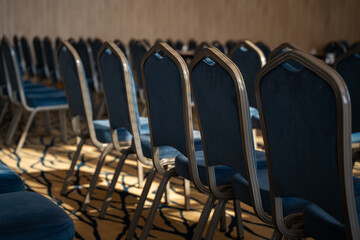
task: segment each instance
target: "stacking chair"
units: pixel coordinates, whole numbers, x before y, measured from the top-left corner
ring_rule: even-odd
[[[54,82],[54,83],[60,80],[59,72],[58,69],[58,65],[54,47],[49,37],[45,37],[43,41],[43,46],[45,57],[45,61],[46,71],[48,76],[47,77],[55,81]]]
[[[23,54],[22,53],[21,44],[17,36],[15,34],[13,38],[13,42],[15,49],[15,51],[19,60],[19,62],[22,69],[24,65],[25,66]]]
[[[331,66],[335,63],[336,58],[343,54],[347,52],[347,49],[345,45],[340,41],[331,41],[333,42],[329,42],[324,48],[325,62]]]
[[[203,49],[211,46],[208,42],[204,41],[205,42],[201,42],[194,51],[195,53],[195,54],[199,52]]]
[[[340,56],[335,62],[334,67],[340,74],[344,80],[348,88],[351,99],[351,105],[352,113],[351,117],[352,121],[352,143],[360,143],[360,111],[359,113],[360,105],[360,97],[358,93],[360,86],[360,46],[359,46],[352,49],[348,52]]]
[[[90,46],[92,50],[92,54],[94,66],[94,69],[97,75],[98,68],[97,63],[97,59],[98,53],[102,45],[103,41],[100,39],[99,38],[95,38],[91,45]]]
[[[236,44],[236,42],[232,40],[228,40],[225,44],[225,45],[227,49],[227,53],[230,53],[232,49]]]
[[[181,40],[177,40],[175,43],[175,49],[181,51],[183,48],[184,44]]]
[[[66,142],[67,135],[66,130],[66,111],[68,107],[66,100],[65,93],[60,90],[48,88],[42,85],[36,86],[32,89],[24,83],[14,49],[6,37],[3,37],[2,44],[2,48],[6,64],[8,77],[7,78],[7,89],[10,100],[17,108],[15,112],[5,140],[5,144],[9,144],[12,139],[22,114],[24,111],[31,112],[14,152],[18,152],[22,147],[26,139],[27,134],[35,116],[39,112],[59,111],[60,128],[62,140]]]
[[[166,42],[171,48],[174,48],[174,44],[172,40],[171,39],[167,39]]]
[[[126,129],[133,135],[131,153],[136,153],[137,157],[141,164],[148,166],[152,169],[148,175],[147,180],[142,192],[136,211],[135,215],[130,226],[129,231],[133,234],[137,225],[143,206],[156,173],[157,173],[151,160],[151,145],[147,118],[139,116],[137,105],[136,92],[131,70],[124,54],[113,42],[105,42],[99,53],[99,65],[100,75],[104,88],[106,98],[111,130],[112,134],[113,144],[116,150],[122,151],[119,142],[117,135],[117,131],[122,128]],[[120,161],[117,167],[99,217],[104,217],[121,170],[124,162]],[[165,146],[159,148],[159,158],[163,163],[167,163],[169,159],[173,159],[180,153],[173,148]],[[185,196],[186,208],[189,209],[189,188],[185,188]],[[187,187],[188,181],[185,185]],[[128,236],[132,234],[128,233]]]
[[[60,37],[56,37],[55,42],[55,48],[57,49],[61,42],[61,38]]]
[[[29,44],[27,38],[24,36],[20,38],[22,52],[24,59],[24,64],[25,64],[23,69],[24,73],[29,75],[30,76],[34,76],[36,71],[35,72],[35,68],[31,52]]]
[[[360,209],[355,198],[359,193],[358,180],[353,182],[351,154],[351,103],[349,94],[345,83],[338,73],[323,62],[308,54],[295,49],[280,55],[267,64],[258,74],[256,85],[256,91],[261,122],[264,138],[269,174],[273,220],[276,227],[285,237],[292,239],[311,237],[318,239],[360,239],[358,218]],[[288,227],[283,216],[284,202],[285,198],[298,198],[306,200],[311,203],[306,206],[299,219],[304,225],[304,231],[294,231]],[[287,68],[286,63],[290,61],[297,62],[302,68]]]
[[[45,57],[43,49],[42,43],[39,37],[38,38],[37,36],[33,38],[33,45],[36,61],[35,70],[36,68],[36,75],[41,79],[45,77],[46,76],[45,71]]]
[[[69,42],[62,42],[59,47],[57,53],[63,81],[64,83],[70,108],[73,130],[76,136],[80,139],[69,169],[62,189],[61,194],[65,194],[72,177],[75,166],[83,145],[86,139],[90,138],[94,145],[100,149],[104,149],[100,157],[87,194],[81,209],[85,210],[90,201],[91,194],[95,188],[98,176],[100,172],[106,156],[114,149],[114,145],[112,143],[112,133],[110,130],[109,119],[97,120],[93,120],[92,107],[85,72],[78,54]],[[117,131],[118,142],[127,142],[131,140],[132,136],[127,130],[122,128]],[[124,150],[121,161],[123,162],[129,152],[129,150]],[[81,126],[87,126],[84,128]]]
[[[218,49],[223,53],[225,53],[225,49],[223,45],[217,40],[214,41],[210,44],[213,44],[211,45]]]
[[[197,44],[196,40],[192,39],[190,39],[188,43],[188,50],[191,51],[196,49],[197,45]]]
[[[298,47],[297,47],[292,44],[288,42],[286,42],[281,44],[271,51],[268,57],[268,59],[269,61],[275,57],[283,53],[284,52],[290,51],[294,49],[298,49]]]
[[[0,98],[1,102],[0,121],[0,127],[2,123],[7,110],[9,106],[9,102],[10,102],[8,97],[7,90],[6,81],[6,77],[4,61],[2,53],[2,47],[0,43]]]
[[[265,56],[265,57],[267,60],[269,56],[271,51],[269,47],[270,46],[268,46],[264,43],[261,41],[259,41],[255,43],[256,46],[261,49],[261,50]]]
[[[135,41],[131,46],[130,50],[131,64],[134,71],[134,74],[135,80],[137,84],[137,93],[141,107],[140,115],[142,116],[145,115],[146,111],[146,106],[145,108],[146,103],[144,93],[143,82],[141,72],[141,63],[144,56],[148,49],[147,45],[142,41]]]
[[[122,40],[117,39],[115,40],[114,41],[114,42],[120,49],[125,55],[128,60],[128,56],[125,44],[121,41]]]

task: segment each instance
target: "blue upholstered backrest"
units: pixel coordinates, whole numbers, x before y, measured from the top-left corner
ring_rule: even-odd
[[[48,37],[45,37],[43,42],[44,46],[45,55],[48,68],[51,73],[55,71],[56,69],[54,59],[54,54],[51,41]]]
[[[210,58],[206,57],[195,65],[191,73],[192,93],[198,112],[202,130],[202,137],[207,161],[209,166],[222,165],[226,165],[231,167],[240,173],[245,177],[247,176],[246,172],[239,120],[237,97],[233,80],[231,76],[221,65]]]
[[[67,48],[66,46],[63,46],[58,54],[59,65],[61,70],[66,92],[70,110],[72,117],[79,116],[84,120],[86,119],[86,115],[83,98],[82,98],[79,75],[78,74],[74,56],[72,54]],[[88,91],[86,80],[85,82],[86,90]],[[88,97],[89,101],[91,107],[90,97]],[[82,73],[85,78],[84,70]],[[89,112],[92,113],[92,111],[90,108]]]
[[[92,55],[94,62],[94,66],[97,71],[98,68],[97,63],[97,59],[98,53],[102,45],[102,41],[100,39],[96,38],[91,45],[92,52],[93,56]]]
[[[99,67],[106,97],[109,114],[110,125],[112,129],[123,128],[127,129],[128,131],[132,133],[130,118],[128,108],[128,104],[126,94],[125,80],[124,75],[124,71],[123,66],[121,61],[109,48],[105,48],[100,54],[99,63]],[[127,63],[130,73],[134,106],[135,114],[139,128],[140,126],[138,109],[136,97],[135,87],[132,74],[131,69],[128,63]]]
[[[255,82],[256,76],[261,67],[261,60],[258,54],[254,50],[243,45],[234,51],[231,56],[231,60],[236,64],[240,71],[244,79],[248,95],[249,105],[256,108],[257,106],[255,94]]]
[[[33,45],[36,59],[36,65],[37,69],[43,69],[44,67],[44,62],[42,52],[41,42],[39,38],[38,37],[34,37],[33,41]]]
[[[195,50],[197,46],[197,42],[193,39],[190,39],[188,43],[188,50]]]
[[[334,217],[341,221],[342,219],[337,162],[338,153],[337,140],[338,123],[337,116],[337,105],[333,89],[326,81],[309,69],[304,67],[300,70],[292,71],[284,67],[283,63],[276,66],[263,77],[256,91],[260,94],[263,112],[263,116],[268,143],[267,151],[269,168],[273,179],[274,192],[276,197],[297,197],[305,199],[317,204]],[[297,60],[291,59],[291,61],[300,64]]]
[[[359,95],[360,87],[360,55],[357,53],[349,56],[343,59],[337,64],[336,69],[340,74],[343,78],[348,88],[350,95],[351,99],[352,117],[352,132],[360,132],[360,93]]]
[[[91,57],[88,52],[87,46],[84,40],[80,40],[76,45],[76,49],[81,59],[85,72],[86,79],[90,79],[93,77],[92,74],[90,58]]]
[[[187,156],[183,115],[181,75],[176,64],[166,55],[155,52],[147,58],[147,59],[144,63],[144,79],[146,87],[147,98],[149,107],[149,115],[151,123],[152,138],[154,147],[166,145],[172,146]]]
[[[147,50],[146,49],[141,43],[137,41],[133,46],[132,49],[133,67],[133,68],[136,73],[138,87],[142,89],[143,87],[143,83],[141,71],[141,66],[142,60]]]
[[[4,64],[5,64],[3,60],[3,53],[2,46],[0,43],[0,87],[5,86],[6,84],[5,66]],[[2,91],[1,89],[0,92]]]
[[[218,49],[223,53],[225,52],[224,46],[218,41],[214,41],[213,40],[212,45]]]
[[[19,41],[17,36],[15,35],[13,38],[13,42],[17,56],[18,56],[18,59],[20,59],[20,54]]]
[[[30,48],[27,39],[24,37],[22,37],[21,40],[21,44],[23,55],[25,62],[26,67],[30,74],[33,74],[32,69],[32,60]]]
[[[267,60],[269,56],[271,51],[269,47],[262,42],[257,42],[256,45],[258,47],[261,49],[266,58]]]
[[[127,55],[127,54],[125,46],[120,40],[115,40],[114,42],[120,49],[124,54],[126,57]]]

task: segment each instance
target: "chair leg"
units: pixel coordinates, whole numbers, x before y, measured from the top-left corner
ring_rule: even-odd
[[[85,211],[87,207],[90,202],[91,196],[96,186],[97,180],[106,157],[114,148],[112,143],[111,143],[107,145],[100,156],[98,162],[95,172],[92,178],[91,183],[85,198],[81,208],[82,211]]]
[[[138,187],[141,188],[143,187],[144,183],[144,173],[143,166],[138,160],[137,162],[137,169],[138,173],[137,171],[138,177]]]
[[[65,143],[66,145],[67,141],[67,123],[66,114],[66,110],[60,110],[59,112],[59,116],[60,128],[61,138],[64,144]]]
[[[85,143],[86,138],[85,137],[81,137],[79,142],[77,146],[77,148],[71,163],[71,165],[67,173],[67,175],[64,182],[61,192],[62,195],[64,195],[66,191],[68,186],[70,183],[73,173],[77,160],[78,159],[82,148],[84,143]]]
[[[144,240],[147,239],[148,235],[152,225],[161,200],[162,196],[163,195],[166,188],[166,186],[171,177],[172,173],[169,171],[167,171],[163,176],[163,177],[157,190],[157,192],[148,216],[141,235],[140,240]]]
[[[127,233],[126,240],[132,240],[140,217],[141,215],[142,210],[152,183],[156,174],[157,173],[155,169],[151,169],[149,173],[148,174],[146,182],[141,194],[141,195],[132,220],[129,228]]]
[[[105,98],[101,99],[100,98],[100,103],[98,107],[95,115],[95,119],[100,119],[102,115],[104,112],[105,107],[106,103]]]
[[[23,108],[22,107],[18,107],[15,111],[14,115],[11,122],[9,129],[5,138],[5,144],[9,146],[12,140],[19,123],[20,120],[23,112]]]
[[[49,135],[50,133],[51,135],[51,124],[50,113],[51,112],[48,111],[44,112],[44,120],[45,128]]]
[[[216,207],[211,220],[205,239],[208,240],[213,239],[215,234],[216,228],[219,222],[219,220],[225,209],[225,208],[227,201],[228,200],[219,200]]]
[[[237,226],[237,233],[238,239],[244,239],[244,231],[242,217],[242,213],[240,203],[240,201],[236,199],[233,200],[234,204],[235,218]]]
[[[100,213],[100,218],[102,218],[105,216],[107,208],[112,199],[112,195],[114,191],[115,187],[121,171],[123,167],[125,160],[129,154],[130,152],[130,150],[124,153],[123,153],[116,168],[115,172],[108,191]]]
[[[1,112],[0,113],[0,126],[1,126],[3,119],[8,108],[9,102],[8,100],[5,100],[3,105],[2,108]]]
[[[209,215],[212,209],[212,207],[216,199],[216,197],[212,194],[210,193],[209,197],[208,197],[206,202],[204,206],[199,220],[195,229],[194,234],[192,238],[192,240],[197,240],[201,239],[202,234],[206,226],[207,221],[209,217]]]
[[[220,217],[220,232],[225,232],[227,230],[226,225],[226,210],[225,208]]]
[[[191,207],[190,202],[190,193],[191,195],[190,181],[186,179],[184,179],[184,196],[185,206],[185,210],[190,210]]]
[[[15,152],[19,152],[23,146],[25,142],[27,135],[28,132],[32,122],[33,122],[34,117],[37,112],[38,111],[32,111],[30,114],[29,118],[26,124],[22,134],[18,143],[16,147]]]

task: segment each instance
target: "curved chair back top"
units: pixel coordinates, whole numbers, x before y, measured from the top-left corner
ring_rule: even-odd
[[[223,53],[225,53],[225,49],[222,43],[221,43],[217,40],[216,40],[212,42],[212,46],[216,47],[218,49]]]
[[[344,80],[346,84],[350,94],[351,99],[352,117],[352,132],[360,132],[360,96],[359,92],[360,86],[360,46],[359,46],[352,49],[348,52],[340,56],[337,60],[334,67],[340,74]]]
[[[166,42],[171,48],[174,48],[174,44],[172,40],[171,39],[167,39]]]
[[[195,54],[202,50],[202,49],[207,48],[211,46],[208,42],[204,41],[205,42],[201,42],[194,51],[195,53]]]
[[[260,48],[264,55],[265,55],[266,59],[268,59],[271,51],[269,46],[267,46],[264,42],[260,41],[258,43],[257,41],[255,45],[259,48]]]
[[[39,70],[44,69],[44,61],[42,47],[41,40],[37,36],[33,38],[33,45],[35,54],[36,62],[36,68]]]
[[[262,51],[254,44],[251,41],[245,40],[238,43],[232,50],[229,55],[229,58],[236,64],[240,71],[244,79],[248,95],[249,105],[256,108],[257,107],[255,93],[255,82],[256,76],[259,71],[266,63],[266,59]]]
[[[125,45],[121,40],[117,39],[115,40],[114,41],[114,42],[120,49],[125,55],[125,57],[127,57],[127,53]]]
[[[27,74],[28,73],[32,75],[34,74],[33,69],[33,61],[32,57],[31,52],[28,41],[25,36],[22,36],[20,42],[21,40],[21,45],[22,51],[24,58]]]
[[[245,157],[253,156],[254,149],[252,143],[252,135],[250,124],[249,109],[245,84],[242,76],[239,70],[233,62],[216,48],[206,48],[196,55],[190,66],[192,94],[197,111],[200,127],[205,159],[208,171],[215,166],[220,165],[224,165],[229,166],[241,174],[247,179],[247,173],[245,161]],[[215,177],[215,175],[208,177],[210,188]]]
[[[350,97],[346,86],[340,75],[333,69],[320,60],[300,50],[295,49],[284,53],[275,58],[262,68],[259,73],[256,82],[256,92],[261,123],[263,133],[270,180],[270,188],[272,196],[273,215],[277,224],[282,217],[282,203],[281,198],[290,197],[302,198],[316,204],[339,221],[348,225],[350,219],[354,220],[350,214],[356,213],[352,175],[351,142],[351,108]],[[305,66],[300,69],[289,69],[284,64],[290,61]]]
[[[139,88],[142,89],[143,89],[143,82],[141,72],[141,66],[142,60],[144,56],[148,49],[147,45],[142,41],[135,41],[132,45],[131,50],[130,48],[131,54],[131,63],[134,71],[134,75],[137,82]]]
[[[294,49],[297,49],[297,47],[296,47],[290,43],[288,42],[284,42],[286,43],[283,43],[278,46],[270,52],[269,57],[269,61],[273,58],[279,55],[284,52],[290,51]]]
[[[85,80],[86,76],[80,57],[74,47],[67,41],[64,41],[60,43],[57,54],[63,82],[64,82],[65,89],[72,119],[72,124],[74,132],[78,136],[82,136],[89,133],[91,138],[95,145],[102,145],[96,142],[96,137],[93,122],[92,108],[87,81]],[[81,129],[81,122],[87,124],[88,129]]]
[[[53,47],[51,40],[47,37],[45,37],[43,41],[44,50],[45,54],[45,57],[48,69],[51,76],[52,77],[58,78],[57,73],[57,63],[55,55],[55,50]]]
[[[188,43],[188,50],[195,50],[197,46],[197,44],[196,40],[192,39],[190,39]]]

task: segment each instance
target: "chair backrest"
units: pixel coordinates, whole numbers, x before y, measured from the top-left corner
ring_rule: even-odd
[[[144,42],[142,41],[135,41],[135,42],[130,45],[132,45],[130,50],[131,52],[131,64],[134,71],[134,75],[137,82],[139,88],[142,89],[143,89],[143,82],[141,72],[141,63],[144,56],[148,49],[148,48]]]
[[[21,45],[17,36],[15,34],[13,37],[13,42],[15,49],[16,53],[20,63],[23,61],[22,52],[20,45]]]
[[[205,42],[201,42],[194,51],[195,53],[195,54],[199,52],[203,49],[211,46],[208,42],[204,41]]]
[[[271,51],[269,46],[268,46],[264,43],[261,41],[257,41],[255,45],[261,49],[264,54],[266,58],[267,59],[268,59]]]
[[[350,94],[351,99],[352,117],[352,132],[360,132],[360,96],[359,92],[360,88],[360,46],[359,46],[352,49],[348,52],[340,56],[336,61],[334,67],[340,74],[344,80],[346,84]]]
[[[90,44],[92,51],[92,55],[94,64],[94,68],[97,73],[98,70],[97,59],[98,53],[103,43],[103,41],[101,39],[97,38],[95,38],[91,45]]]
[[[297,47],[296,47],[292,44],[288,42],[286,42],[281,44],[271,51],[269,55],[268,60],[270,60],[275,57],[281,54],[282,53],[293,50],[293,49],[297,49]]]
[[[167,39],[166,42],[171,48],[174,48],[174,44],[172,40],[171,39]]]
[[[216,40],[212,42],[212,46],[213,46],[218,49],[223,53],[225,53],[225,49],[223,45],[224,44],[222,44],[217,40]]]
[[[248,95],[249,105],[256,108],[257,107],[255,93],[255,82],[256,76],[258,72],[266,63],[266,59],[262,51],[254,44],[250,40],[245,40],[240,42],[235,46],[233,48],[228,57],[236,64],[240,71],[244,79]]]
[[[232,49],[236,44],[237,43],[233,40],[229,40],[225,43],[226,49],[227,47],[227,52],[230,53]]]
[[[115,40],[114,41],[114,42],[120,49],[125,55],[128,59],[126,48],[125,45],[121,40],[117,39]]]
[[[89,93],[89,89],[87,84],[85,72],[80,57],[73,46],[67,41],[64,41],[60,43],[57,54],[63,82],[64,82],[65,89],[72,119],[72,124],[74,132],[78,136],[82,136],[89,133],[91,138],[95,145],[101,145],[101,143],[96,142],[97,140],[95,133],[93,122],[92,107]],[[82,123],[87,125],[87,129],[82,129]]]
[[[231,60],[217,49],[212,47],[204,49],[195,56],[190,66],[190,76],[192,90],[192,94],[197,112],[200,125],[201,137],[203,146],[208,179],[209,186],[213,193],[217,192],[216,179],[214,167],[220,165],[225,165],[230,167],[240,173],[246,180],[248,175],[245,159],[248,158],[256,165],[254,158],[254,149],[252,141],[252,134],[249,113],[249,108],[244,80],[239,70]]]
[[[329,42],[324,48],[325,61],[326,63],[331,65],[334,64],[335,61],[337,57],[347,52],[347,49],[345,45],[340,41],[331,41],[333,42]]]
[[[54,79],[59,79],[57,65],[57,61],[55,53],[55,50],[49,37],[45,37],[43,41],[44,50],[46,63],[50,77]]]
[[[60,37],[56,37],[55,41],[55,45],[56,49],[58,48],[61,42],[61,38]]]
[[[197,44],[196,40],[192,39],[190,39],[188,43],[188,50],[195,50],[197,46]]]
[[[42,71],[44,70],[44,57],[42,48],[42,44],[40,38],[36,36],[36,37],[33,38],[33,46],[35,54],[36,62],[36,68],[38,72],[38,74]]]
[[[182,50],[184,45],[184,44],[181,40],[177,40],[175,43],[175,49],[178,50]]]
[[[0,44],[0,94],[4,93],[3,92],[3,86],[6,86],[6,77],[4,61],[2,46],[1,42]]]
[[[80,39],[78,43],[76,44],[76,48],[77,52],[81,59],[85,73],[86,79],[88,82],[92,80],[94,85],[94,88],[97,92],[99,89],[97,78],[95,72],[95,67],[94,63],[92,50],[88,43],[84,40]]]
[[[260,116],[264,139],[271,191],[274,221],[279,229],[286,229],[283,219],[282,204],[281,198],[292,197],[302,198],[316,204],[348,228],[355,229],[359,240],[359,235],[353,189],[351,149],[351,108],[350,97],[346,86],[340,75],[333,69],[320,60],[300,50],[295,49],[284,53],[275,58],[262,68],[259,73],[256,82],[256,91]],[[284,64],[290,61],[294,62],[305,67],[296,70],[287,68]]]
[[[22,36],[20,42],[21,40],[21,46],[24,59],[26,69],[23,69],[27,71],[25,72],[31,75],[34,75],[34,72],[33,65],[34,67],[33,60],[31,52],[27,38],[24,36]]]

